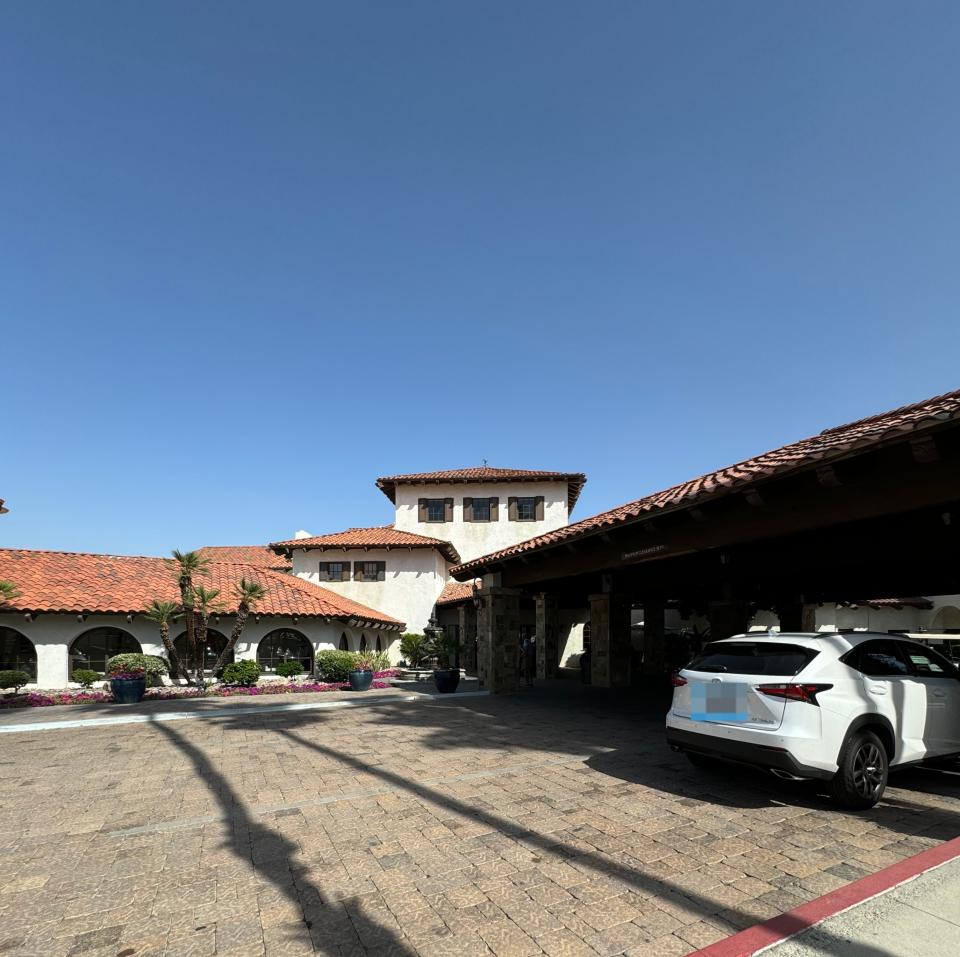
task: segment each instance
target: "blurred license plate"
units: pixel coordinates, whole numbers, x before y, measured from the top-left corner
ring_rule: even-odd
[[[747,703],[747,686],[737,683],[697,683],[691,690],[691,719],[698,720],[729,722],[746,722],[749,718]]]

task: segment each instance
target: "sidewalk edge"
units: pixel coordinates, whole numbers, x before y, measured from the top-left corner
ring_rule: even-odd
[[[960,856],[960,836],[905,859],[786,912],[692,953],[688,957],[748,957],[791,938],[825,920],[909,881]]]

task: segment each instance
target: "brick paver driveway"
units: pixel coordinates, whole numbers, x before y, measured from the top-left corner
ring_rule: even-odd
[[[224,716],[172,722],[9,734],[1,737],[0,815],[3,867],[0,877],[0,953],[10,957],[310,954],[551,955],[682,954],[960,833],[960,776],[916,770],[896,780],[882,805],[866,814],[840,813],[807,786],[787,786],[747,772],[704,775],[664,747],[661,718],[605,693],[568,688],[500,698],[476,697],[431,704],[390,701],[352,710]]]

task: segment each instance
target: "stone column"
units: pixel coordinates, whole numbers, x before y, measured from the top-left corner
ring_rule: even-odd
[[[481,613],[478,618],[479,679],[480,687],[493,693],[517,691],[519,687],[519,640],[520,622],[519,593],[502,587],[484,588]]]
[[[556,676],[559,664],[558,631],[558,604],[555,597],[543,591],[536,596],[536,674],[538,679],[552,678]]]
[[[461,645],[461,665],[469,674],[475,674],[477,670],[477,612],[472,603],[468,602],[460,605],[458,609],[459,621],[459,630]]]
[[[709,603],[710,639],[715,641],[746,632],[749,625],[749,607],[747,602],[741,601],[722,601]]]
[[[665,673],[665,605],[662,600],[652,599],[645,599],[643,606],[644,616],[643,673],[650,676],[659,676]]]
[[[631,640],[630,635],[631,604],[624,596],[610,593],[590,595],[591,609],[591,684],[602,687],[620,687],[630,685]]]

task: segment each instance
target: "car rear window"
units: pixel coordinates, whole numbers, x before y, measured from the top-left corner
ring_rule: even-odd
[[[818,650],[790,644],[775,642],[720,642],[709,644],[687,665],[685,670],[720,673],[760,675],[794,676],[818,655]]]

